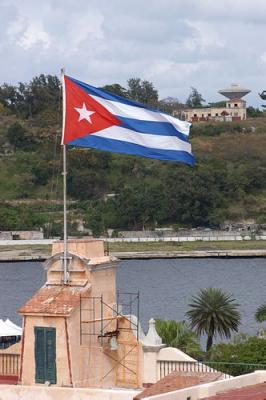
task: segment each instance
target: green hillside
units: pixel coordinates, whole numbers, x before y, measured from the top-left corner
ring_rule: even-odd
[[[103,233],[107,229],[138,229],[172,225],[177,227],[216,226],[227,220],[234,222],[253,219],[258,223],[266,223],[266,117],[259,117],[236,123],[201,123],[194,126],[191,133],[191,139],[197,165],[193,168],[184,165],[89,150],[68,149],[68,184],[71,232],[75,234],[78,221],[83,220],[86,226],[93,229],[95,234]],[[0,230],[43,227],[47,234],[61,234],[62,212],[61,194],[62,190],[60,134],[60,104],[59,83],[52,80],[52,85],[47,79],[42,82],[37,81],[35,91],[31,89],[31,94],[19,101],[15,98],[14,102],[8,101],[4,86],[0,87]]]

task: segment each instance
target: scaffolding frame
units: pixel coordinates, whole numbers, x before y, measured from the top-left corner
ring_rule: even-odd
[[[135,292],[127,292],[117,291],[116,299],[116,303],[112,305],[108,304],[104,301],[103,296],[94,296],[82,295],[80,298],[80,345],[84,347],[85,337],[97,337],[97,341],[101,350],[102,354],[111,359],[115,364],[107,371],[102,371],[98,379],[102,382],[110,373],[116,369],[116,379],[117,383],[125,384],[126,380],[130,378],[125,378],[126,372],[131,375],[131,384],[134,380],[134,387],[137,387],[139,372],[139,351],[138,347],[139,333],[139,313],[140,309],[139,302],[139,291]],[[113,337],[117,338],[121,332],[133,332],[136,340],[133,344],[122,340],[115,343],[123,347],[122,354],[114,353],[111,351],[110,342]],[[128,320],[128,327],[123,327],[118,323],[121,318]],[[135,357],[135,369],[129,365],[128,357]],[[122,367],[122,374],[123,378],[121,378],[121,371],[119,367]],[[132,318],[133,312],[137,319]],[[88,332],[85,327],[90,327]],[[105,344],[108,343],[108,348]]]
[[[103,299],[103,295],[99,296],[90,296],[82,295],[80,298],[80,345],[83,345],[83,336],[97,336],[100,341],[102,347],[103,345],[103,338],[107,337],[118,336],[118,318],[126,318],[130,323],[130,328],[119,328],[120,330],[134,330],[137,340],[139,339],[139,315],[140,311],[139,300],[140,296],[139,291],[135,292],[127,292],[117,291],[116,298],[117,299],[116,303],[112,306],[106,303]],[[84,332],[83,328],[84,324],[92,324],[92,333]],[[83,313],[85,312],[92,313],[92,318],[88,320],[83,318]],[[113,321],[116,321],[116,329],[108,331],[107,329]],[[111,317],[104,317],[105,309],[111,311],[113,316]],[[92,308],[83,307],[84,301],[90,301]],[[137,323],[132,320],[132,315],[133,309],[136,313]],[[100,305],[100,315],[97,319],[96,314],[97,305]],[[100,329],[96,329],[96,323],[100,323]],[[125,315],[123,308],[129,311]],[[125,299],[128,298],[128,301]]]

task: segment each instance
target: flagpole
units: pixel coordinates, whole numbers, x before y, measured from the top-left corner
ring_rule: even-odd
[[[65,108],[65,100],[64,77],[65,71],[62,67],[61,72],[62,89],[63,97],[63,112],[62,135],[63,157],[63,173],[62,171],[63,179],[63,224],[64,228],[63,233],[64,246],[63,263],[63,280],[64,284],[68,284],[68,268],[67,264],[68,260],[68,254],[67,231],[67,180],[66,182],[67,174],[66,151],[66,146],[63,141],[64,135]]]

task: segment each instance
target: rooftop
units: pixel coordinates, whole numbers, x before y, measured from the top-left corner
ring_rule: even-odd
[[[266,398],[266,383],[262,383],[258,384],[244,387],[239,389],[230,390],[223,393],[218,394],[214,396],[208,397],[201,400],[265,400]]]
[[[45,285],[36,292],[18,311],[19,313],[24,314],[36,314],[63,315],[69,315],[78,305],[79,307],[81,289],[72,287],[64,286],[47,286]]]
[[[160,380],[151,386],[145,389],[135,397],[134,396],[134,400],[138,400],[143,399],[146,397],[153,396],[164,393],[171,392],[176,390],[185,388],[205,383],[207,383],[223,379],[224,374],[219,372],[217,373],[212,372],[208,373],[188,372],[179,371],[175,371]]]

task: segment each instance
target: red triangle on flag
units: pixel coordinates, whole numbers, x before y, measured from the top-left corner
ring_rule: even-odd
[[[66,76],[64,76],[65,88],[65,119],[63,141],[64,144],[76,139],[113,126],[122,124],[119,120],[104,107],[93,98],[83,89]]]

